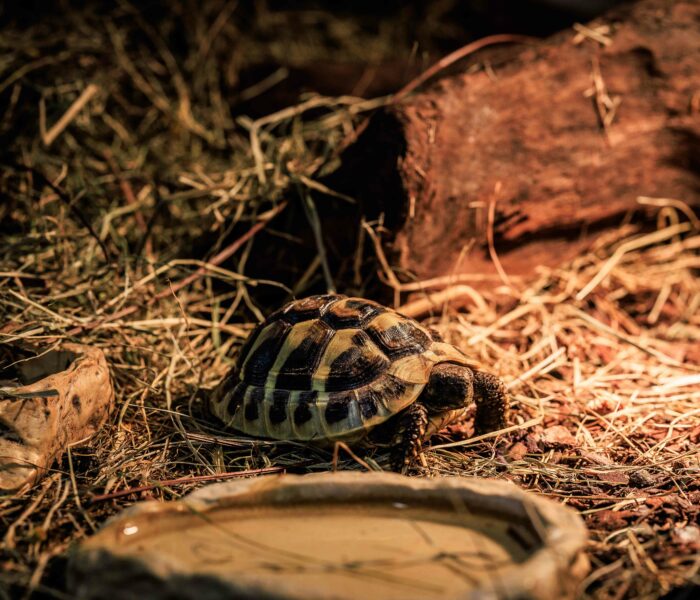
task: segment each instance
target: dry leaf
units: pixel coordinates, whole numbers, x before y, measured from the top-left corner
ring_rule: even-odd
[[[568,429],[561,425],[556,425],[546,428],[542,435],[542,440],[546,447],[570,447],[578,445],[575,439]]]
[[[513,460],[522,460],[527,453],[528,449],[526,445],[521,442],[517,442],[509,449],[508,454],[509,458]]]
[[[591,472],[601,481],[611,484],[618,485],[625,485],[629,484],[629,476],[625,473],[621,471],[613,470],[609,471],[598,472],[600,471]]]

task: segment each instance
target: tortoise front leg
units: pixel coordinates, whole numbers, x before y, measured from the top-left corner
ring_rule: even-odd
[[[473,383],[475,392],[474,397],[476,405],[475,432],[478,435],[506,427],[509,407],[509,400],[505,385],[499,378],[489,373],[474,370],[474,378]]]
[[[405,473],[411,463],[418,455],[421,450],[428,423],[428,412],[426,407],[418,402],[414,402],[401,413],[397,418],[396,430],[392,440],[391,461],[391,467],[394,471]]]

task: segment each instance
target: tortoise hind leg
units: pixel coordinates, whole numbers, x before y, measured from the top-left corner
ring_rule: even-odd
[[[509,405],[508,396],[505,385],[499,378],[489,373],[474,370],[474,379],[473,383],[475,392],[474,397],[476,404],[475,433],[478,435],[506,427]]]
[[[391,460],[391,467],[394,471],[405,473],[413,459],[419,455],[428,424],[428,412],[426,407],[418,402],[414,402],[401,413],[397,418],[396,430],[392,441]]]

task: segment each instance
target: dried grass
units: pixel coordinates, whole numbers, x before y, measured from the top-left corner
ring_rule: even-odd
[[[6,203],[0,208],[4,241],[0,246],[0,344],[22,341],[44,347],[69,339],[102,347],[112,367],[118,402],[109,424],[87,445],[74,447],[43,481],[23,495],[0,497],[3,538],[0,596],[36,592],[62,599],[62,571],[67,549],[125,506],[144,499],[174,500],[206,481],[285,470],[299,472],[385,467],[383,452],[354,457],[341,447],[335,454],[297,444],[255,441],[222,430],[203,415],[203,393],[221,379],[245,336],[263,315],[250,295],[262,286],[280,286],[274,281],[253,280],[244,273],[254,237],[287,202],[304,202],[314,227],[321,227],[312,199],[324,187],[317,179],[334,165],[334,151],[365,113],[384,101],[315,97],[257,121],[232,116],[220,93],[225,42],[240,34],[221,13],[201,16],[189,62],[174,58],[161,35],[124,3],[120,13],[103,22],[74,13],[76,38],[58,39],[48,31],[35,31],[30,39],[5,31],[0,44],[12,50],[0,73],[0,88],[12,100],[0,123],[3,136],[14,135],[0,181]],[[506,431],[471,439],[469,423],[433,439],[415,474],[506,478],[579,509],[592,532],[588,551],[594,567],[580,594],[600,598],[653,598],[686,581],[700,582],[698,511],[700,504],[700,293],[697,219],[681,201],[644,198],[659,209],[659,226],[651,233],[628,224],[610,232],[588,254],[528,281],[509,273],[508,286],[495,279],[489,287],[465,275],[403,284],[380,254],[381,278],[394,288],[396,302],[437,329],[506,380],[513,396],[513,424]],[[302,278],[301,290],[318,270],[332,284],[318,233],[319,254]],[[213,242],[209,258],[193,257],[191,250],[204,234]],[[67,61],[84,66],[63,83]],[[373,240],[376,232],[368,224],[363,231]],[[17,134],[18,120],[31,130]]]

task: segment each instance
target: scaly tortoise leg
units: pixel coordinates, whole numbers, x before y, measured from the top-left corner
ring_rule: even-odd
[[[420,403],[415,402],[399,415],[395,434],[392,440],[391,461],[391,469],[405,474],[411,462],[419,455],[428,424],[428,409]]]
[[[475,434],[479,435],[506,427],[509,408],[509,400],[505,385],[499,378],[489,373],[474,370],[474,379],[473,383],[475,392],[474,399],[476,405]]]

